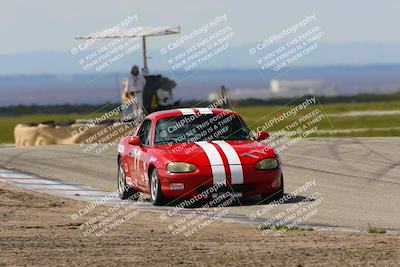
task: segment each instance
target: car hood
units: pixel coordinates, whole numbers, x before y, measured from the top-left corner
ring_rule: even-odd
[[[223,161],[223,164],[242,164],[240,165],[254,164],[258,161],[264,158],[273,157],[277,156],[274,150],[269,148],[266,144],[260,142],[243,140],[238,141],[219,141],[201,142],[189,143],[165,144],[156,146],[160,153],[162,153],[164,158],[170,161],[188,162],[197,166],[220,165]],[[222,161],[215,158],[220,158]]]

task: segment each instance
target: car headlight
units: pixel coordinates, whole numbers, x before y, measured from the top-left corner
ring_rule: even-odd
[[[261,160],[256,163],[255,166],[256,169],[260,169],[262,170],[269,169],[273,169],[278,167],[279,163],[277,159],[275,158],[267,158],[262,160]]]
[[[193,172],[197,169],[196,166],[193,165],[188,163],[182,162],[171,162],[167,164],[167,170],[174,173],[178,173]]]

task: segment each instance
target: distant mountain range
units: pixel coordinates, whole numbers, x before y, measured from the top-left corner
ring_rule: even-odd
[[[321,43],[315,51],[297,61],[294,66],[321,66],[344,65],[363,65],[386,64],[400,64],[400,44],[385,44],[361,42],[357,43],[331,44],[325,43]],[[81,74],[85,73],[79,63],[80,56],[73,56],[69,51],[63,52],[52,52],[41,51],[16,54],[0,54],[0,75],[31,74]],[[248,44],[229,48],[199,67],[203,69],[253,69],[257,68],[256,57],[250,56],[248,51],[250,47],[254,47],[256,44]],[[111,66],[106,68],[102,73],[124,72],[128,72],[133,63],[142,64],[141,53],[136,52],[120,59]],[[168,57],[162,56],[158,50],[151,49],[151,43],[150,41],[148,54],[149,58],[150,69],[159,72],[172,71],[171,67],[168,63]],[[280,45],[276,45],[269,48],[270,51]]]
[[[202,70],[191,72],[162,72],[161,74],[175,80],[178,84],[174,92],[175,99],[205,99],[211,93],[223,85],[227,86],[229,90],[237,96],[244,98],[248,97],[255,98],[268,96],[264,92],[269,90],[271,79],[286,80],[321,80],[325,84],[319,94],[329,94],[352,95],[362,93],[379,93],[400,91],[400,65],[338,66],[308,67],[296,67],[279,74],[272,72],[263,72],[258,69],[232,69]],[[72,104],[83,103],[97,104],[104,103],[119,99],[121,88],[121,80],[127,73],[115,72],[106,74],[57,74],[35,75],[12,75],[0,76],[0,106],[5,106],[21,104],[61,104],[68,103]]]
[[[286,70],[281,72],[267,71],[261,71],[256,61],[258,57],[249,55],[249,48],[254,47],[255,43],[236,47],[230,47],[192,71],[173,71],[168,61],[169,57],[161,55],[159,51],[152,49],[150,41],[148,54],[151,74],[161,74],[175,80],[178,85],[174,92],[175,98],[190,99],[203,99],[222,85],[226,86],[238,96],[248,97],[256,97],[260,95],[269,96],[263,91],[269,89],[270,79],[287,80],[321,80],[325,83],[321,93],[352,95],[353,94],[370,92],[375,93],[400,91],[400,44],[357,43],[335,44],[321,43],[315,51],[299,59]],[[142,60],[140,51],[124,57],[100,72],[85,72],[79,64],[79,59],[83,56],[74,56],[69,52],[41,52],[0,55],[0,106],[35,103],[40,104],[86,103],[97,104],[119,99],[121,79],[127,76],[131,67],[135,63],[141,65]],[[269,47],[270,52],[279,45]]]

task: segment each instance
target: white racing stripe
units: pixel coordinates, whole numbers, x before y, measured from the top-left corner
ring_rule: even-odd
[[[193,109],[189,108],[183,108],[181,109],[177,109],[184,115],[195,115],[195,111]]]
[[[136,158],[137,160],[136,154],[136,150],[133,150],[133,152],[131,156],[132,158],[133,156],[133,169],[136,170]]]
[[[139,170],[139,164],[140,164],[139,160],[140,156],[140,151],[141,153],[140,149],[137,149],[135,148],[132,153],[131,157],[133,157],[133,169],[136,170],[134,171]]]
[[[214,143],[220,146],[222,150],[227,158],[228,161],[231,174],[231,183],[234,184],[243,184],[243,170],[240,159],[237,153],[233,147],[231,145],[224,141],[211,141]]]
[[[205,114],[213,114],[213,111],[209,108],[196,108],[200,113],[200,114],[204,115]]]
[[[207,156],[210,162],[213,179],[213,184],[223,183],[226,184],[226,176],[225,169],[222,158],[215,146],[205,141],[201,141],[199,142],[194,142],[198,145],[203,149]]]
[[[135,169],[138,171],[140,170],[140,163],[141,151],[142,150],[138,149],[136,155]]]

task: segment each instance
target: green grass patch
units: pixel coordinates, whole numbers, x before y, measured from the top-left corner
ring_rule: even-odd
[[[368,233],[375,234],[385,234],[386,232],[385,230],[381,229],[374,228],[370,228],[368,231]]]
[[[381,110],[400,110],[400,101],[387,101],[385,102],[379,102],[357,103],[346,103],[324,104],[321,105],[326,113],[341,113],[353,111]],[[268,106],[259,106],[241,107],[235,108],[235,111],[238,111],[241,115],[245,117],[246,115],[253,118],[256,114],[259,118],[265,115],[279,111],[284,111],[288,110],[294,106],[281,107],[283,106],[279,105],[270,105]]]
[[[286,126],[296,121],[302,116],[313,110],[318,109],[324,114],[324,118],[315,124],[319,130],[358,129],[365,129],[365,131],[344,133],[330,133],[318,135],[314,134],[308,137],[344,137],[367,136],[400,136],[400,131],[391,128],[400,127],[400,116],[396,115],[366,116],[337,116],[331,117],[328,115],[334,113],[336,114],[345,112],[356,111],[387,110],[400,110],[400,101],[387,101],[389,102],[351,103],[331,104],[317,105],[309,106],[306,111],[300,111],[297,115],[286,118],[281,123],[275,124],[266,131],[278,131],[282,129]],[[256,131],[266,124],[268,121],[281,115],[292,108],[294,106],[257,106],[253,107],[241,107],[234,110],[241,114],[251,129]],[[370,128],[387,128],[387,130],[371,131]]]
[[[316,124],[319,130],[352,129],[362,128],[366,131],[359,131],[340,133],[311,134],[309,137],[351,137],[400,136],[400,130],[391,128],[400,127],[400,116],[396,115],[385,115],[381,116],[366,116],[344,117],[326,117]],[[0,115],[0,144],[14,143],[14,128],[17,124],[24,123],[38,123],[51,120],[57,122],[63,122],[76,119],[93,118],[104,114],[99,112],[94,114],[86,112],[90,107],[82,107],[74,113],[62,114],[55,112],[61,108],[52,107],[52,111],[46,110],[46,106],[40,106],[32,108],[35,111],[43,110],[43,114],[17,115],[9,115],[12,114],[28,113],[30,107],[16,107],[10,110],[4,110],[3,114],[8,115]],[[270,106],[253,106],[239,107],[234,110],[241,114],[251,129],[255,130],[269,119],[275,117],[292,108],[293,106],[268,105]],[[396,101],[356,103],[340,103],[317,105],[311,106],[307,109],[313,109],[322,108],[324,112],[331,113],[340,113],[352,111],[381,110],[400,110],[400,101]],[[297,116],[287,119],[279,125],[271,127],[266,131],[277,131],[299,118],[299,116],[305,115],[304,111]],[[368,130],[371,128],[387,128],[383,130]],[[63,108],[67,111],[73,110],[73,107]],[[110,107],[106,106],[101,109],[107,111]]]
[[[378,128],[387,128],[400,127],[400,115],[383,115],[381,116],[368,116],[346,117],[335,117],[331,118],[326,116],[320,121],[315,124],[318,128],[318,130],[330,130],[341,129]],[[268,120],[272,118],[267,118],[262,120],[258,120],[254,117],[249,118],[243,117],[249,126],[253,130],[257,130],[257,128],[262,127]],[[299,119],[299,115],[286,119],[282,122],[267,129],[267,131],[278,131],[282,129],[286,126]]]
[[[295,226],[293,227],[289,227],[285,225],[276,225],[264,224],[258,229],[263,230],[280,231],[312,231],[315,229],[311,228],[303,228]]]
[[[366,129],[365,131],[357,131],[341,133],[327,133],[311,134],[307,137],[321,138],[320,137],[345,137],[349,138],[354,137],[396,137],[400,136],[400,130],[398,129],[392,129],[388,128],[390,129],[374,130],[370,130]]]

